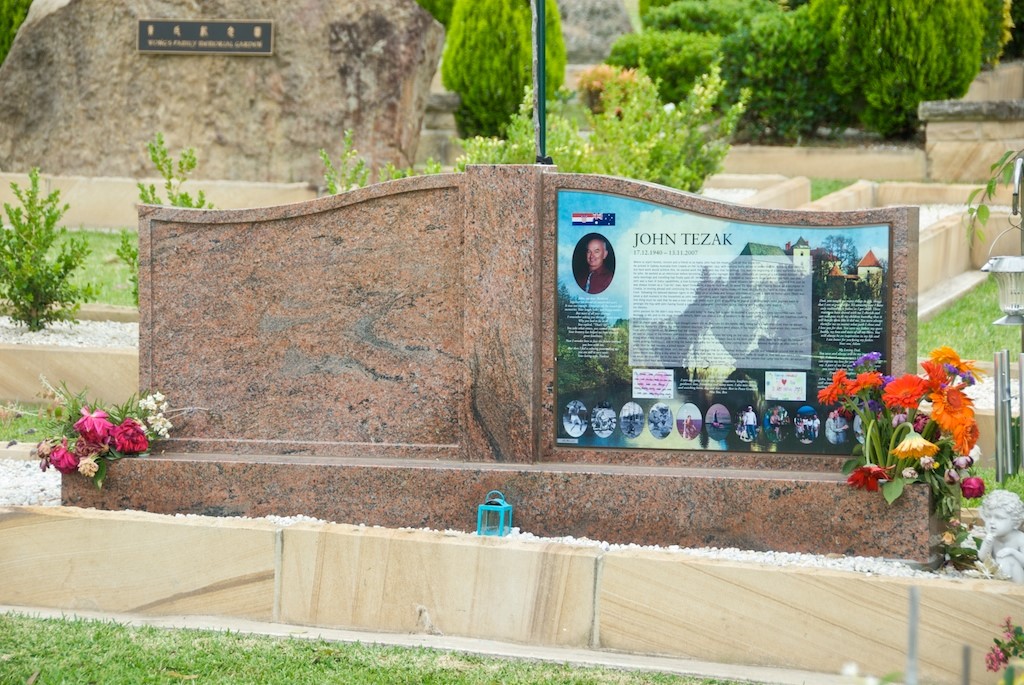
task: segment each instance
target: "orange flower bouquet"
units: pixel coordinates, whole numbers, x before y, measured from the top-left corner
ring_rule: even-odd
[[[857,417],[860,426],[852,458],[843,465],[851,486],[881,492],[890,504],[902,495],[907,484],[917,482],[929,484],[935,497],[937,512],[945,521],[957,516],[962,491],[975,498],[985,492],[981,479],[972,476],[973,452],[978,439],[978,428],[974,415],[973,402],[963,390],[974,383],[978,371],[973,362],[962,360],[950,347],[940,347],[932,352],[929,359],[922,363],[923,375],[907,374],[897,378],[885,376],[876,369],[882,356],[878,353],[865,354],[854,363],[852,378],[846,370],[835,371],[831,384],[819,392],[818,399],[824,405],[837,406],[849,415]]]

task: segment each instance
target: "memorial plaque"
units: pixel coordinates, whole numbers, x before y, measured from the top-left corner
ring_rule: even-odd
[[[891,230],[888,224],[845,226],[796,226],[757,224],[688,212],[641,200],[600,193],[562,190],[558,196],[556,416],[555,439],[558,446],[849,454],[860,426],[817,401],[817,391],[830,383],[834,370],[846,367],[867,351],[888,354],[888,269]]]
[[[267,56],[273,55],[273,21],[237,21],[215,20],[204,21],[182,20],[138,20],[138,51],[142,53],[171,54],[221,54]]]

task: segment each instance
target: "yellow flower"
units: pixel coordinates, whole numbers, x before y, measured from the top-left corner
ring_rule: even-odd
[[[923,438],[920,434],[915,431],[911,430],[903,440],[891,450],[891,454],[902,459],[915,459],[932,456],[938,452],[938,446]]]

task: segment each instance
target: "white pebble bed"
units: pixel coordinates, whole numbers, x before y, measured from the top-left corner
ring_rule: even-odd
[[[43,331],[31,332],[25,325],[12,322],[9,317],[0,316],[0,344],[23,345],[53,345],[71,347],[92,347],[121,348],[138,347],[138,324],[107,321],[81,321],[77,323],[61,322],[50,324]]]

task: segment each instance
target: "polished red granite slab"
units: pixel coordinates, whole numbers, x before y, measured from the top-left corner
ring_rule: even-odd
[[[471,166],[467,172],[402,179],[308,202],[278,207],[217,211],[140,207],[140,389],[160,389],[178,409],[171,439],[159,444],[156,456],[113,464],[102,492],[80,477],[65,478],[63,500],[69,505],[244,516],[304,514],[328,520],[377,525],[472,529],[477,506],[490,488],[502,490],[516,508],[516,525],[536,535],[585,537],[619,543],[714,546],[879,556],[929,562],[935,521],[926,491],[916,489],[889,507],[879,495],[850,489],[839,474],[845,456],[759,452],[565,448],[554,444],[554,397],[557,192],[564,189],[608,193],[742,222],[816,226],[890,223],[889,358],[895,370],[913,366],[917,225],[915,208],[830,213],[771,210],[724,204],[658,186],[610,177],[556,173],[550,166]]]

